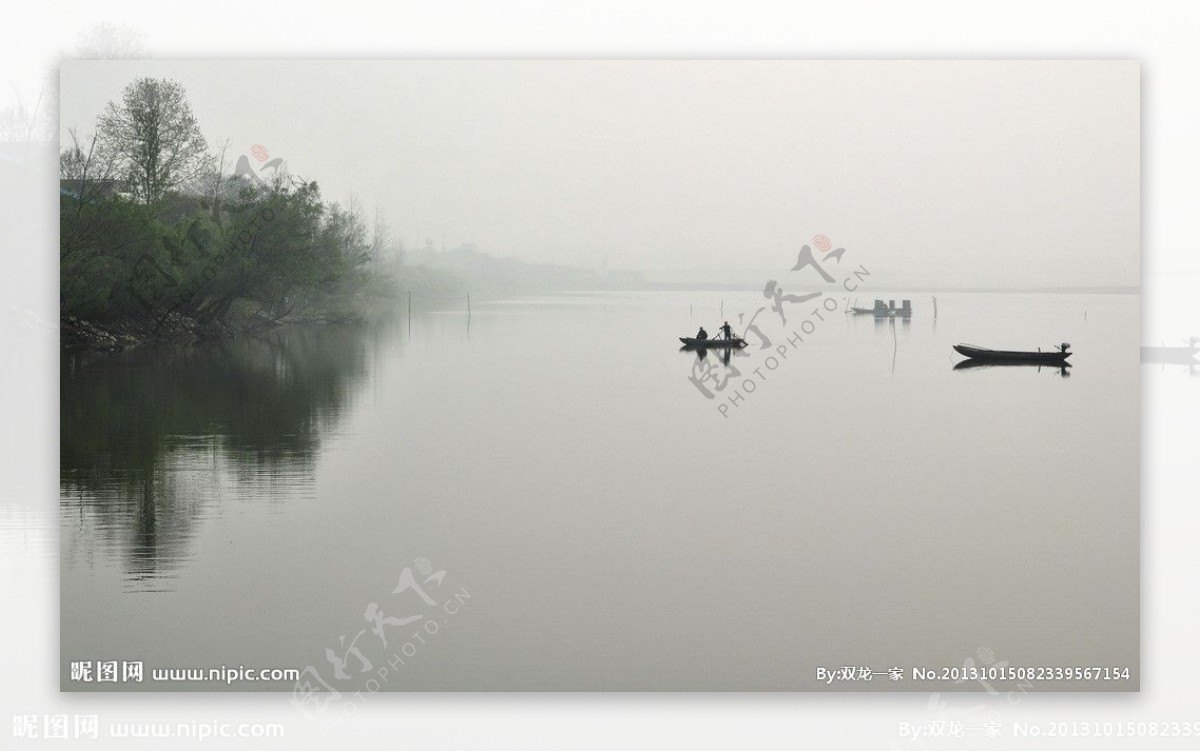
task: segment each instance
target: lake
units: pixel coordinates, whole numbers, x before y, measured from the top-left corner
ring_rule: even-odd
[[[472,310],[415,310],[413,318],[360,327],[287,328],[226,343],[61,356],[61,681],[65,690],[207,690],[226,688],[204,682],[150,681],[150,668],[307,667],[304,680],[343,692],[407,690],[981,690],[980,681],[913,680],[912,667],[1129,667],[1129,680],[1034,681],[1033,690],[1133,690],[1139,680],[1139,299],[1137,295],[938,294],[935,320],[930,293],[909,293],[915,312],[909,321],[850,316],[813,300],[758,312],[750,346],[724,363],[719,353],[680,352],[678,338],[729,319],[736,330],[768,301],[756,292],[673,291],[577,294],[472,303]],[[1072,368],[1002,367],[955,371],[957,342],[1012,349],[1048,348],[1064,339],[1073,344]],[[146,681],[89,684],[71,680],[71,661],[142,660]],[[816,668],[903,668],[904,680],[820,681]],[[238,682],[228,689],[292,691],[295,682]]]

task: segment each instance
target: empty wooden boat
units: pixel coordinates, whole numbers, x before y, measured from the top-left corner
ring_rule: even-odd
[[[966,357],[982,361],[1021,363],[1062,363],[1073,354],[1069,351],[1070,343],[1062,343],[1059,350],[1041,351],[1022,351],[996,350],[965,344],[953,345],[955,350]]]

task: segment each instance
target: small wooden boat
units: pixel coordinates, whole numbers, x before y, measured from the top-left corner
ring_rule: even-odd
[[[1036,364],[1043,363],[1062,363],[1073,353],[1069,352],[1070,343],[1062,343],[1059,350],[1028,352],[1030,351],[1017,351],[995,350],[965,344],[953,345],[954,350],[969,358],[985,361]]]
[[[740,338],[726,339],[702,339],[680,337],[679,339],[687,349],[728,348],[740,348],[746,346],[746,341]]]

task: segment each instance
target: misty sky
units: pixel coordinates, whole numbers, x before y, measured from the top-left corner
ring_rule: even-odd
[[[169,77],[183,83],[210,146],[230,139],[230,163],[259,143],[297,175],[320,182],[325,197],[344,202],[354,195],[370,220],[377,207],[408,244],[471,242],[496,255],[583,266],[647,270],[656,279],[751,282],[765,274],[787,274],[801,245],[820,232],[848,249],[847,259],[870,267],[876,285],[1013,286],[1137,285],[1139,265],[1139,65],[1132,61],[387,61],[136,61],[64,62],[61,71],[61,126],[91,133],[99,110],[137,76]]]

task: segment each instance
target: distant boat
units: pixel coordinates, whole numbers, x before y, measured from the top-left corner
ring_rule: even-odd
[[[1069,343],[1062,343],[1059,350],[1043,351],[1018,351],[994,350],[965,344],[953,345],[955,350],[966,357],[980,361],[1001,362],[1019,364],[1063,363],[1072,354],[1069,350]]]
[[[911,300],[904,299],[900,308],[896,307],[894,298],[886,302],[880,299],[875,299],[873,308],[867,308],[849,305],[848,313],[855,315],[872,315],[878,319],[893,318],[897,317],[910,318],[912,314]]]
[[[726,339],[702,339],[680,337],[678,341],[682,342],[685,348],[690,349],[725,348],[740,348],[746,346],[746,341],[740,338]]]

